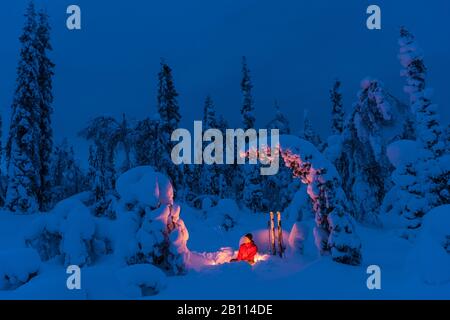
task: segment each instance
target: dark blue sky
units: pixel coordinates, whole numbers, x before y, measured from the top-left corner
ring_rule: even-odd
[[[397,57],[398,27],[403,24],[415,33],[424,51],[429,72],[429,85],[435,89],[434,101],[439,104],[443,122],[448,124],[450,117],[449,103],[450,99],[450,0],[413,1],[409,0],[384,1],[330,0],[303,1],[297,0],[243,0],[237,1],[215,0],[143,0],[139,1],[81,0],[37,0],[38,5],[45,4],[50,14],[53,28],[52,39],[54,49],[53,58],[56,64],[54,116],[53,121],[56,136],[59,140],[65,135],[77,144],[76,134],[90,118],[103,114],[118,116],[124,112],[137,120],[154,113],[156,102],[156,81],[160,57],[164,57],[174,70],[175,83],[180,95],[179,99],[184,125],[191,129],[193,119],[199,119],[205,95],[211,93],[219,111],[225,115],[232,126],[240,126],[239,110],[241,101],[239,86],[241,56],[246,54],[252,73],[257,121],[258,125],[264,125],[273,114],[273,102],[276,98],[290,119],[295,132],[301,128],[303,109],[308,107],[313,122],[324,136],[329,131],[329,108],[328,91],[336,75],[343,80],[344,101],[348,109],[355,100],[361,78],[370,76],[381,79],[392,93],[406,101],[402,88],[404,81],[399,75],[400,67]],[[0,13],[0,105],[4,122],[4,130],[8,127],[10,106],[12,98],[19,47],[18,38],[21,31],[26,0],[2,1]],[[79,4],[82,10],[82,31],[70,31],[65,28],[66,9],[69,4]],[[365,28],[366,9],[369,4],[378,4],[382,10],[382,31],[370,31]]]

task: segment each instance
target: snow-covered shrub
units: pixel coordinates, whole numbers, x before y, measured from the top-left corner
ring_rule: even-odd
[[[68,199],[58,203],[54,209],[49,213],[38,217],[33,223],[30,229],[25,232],[25,241],[27,245],[37,250],[42,260],[46,261],[56,256],[62,255],[65,265],[69,265],[73,264],[81,266],[91,263],[94,255],[93,246],[95,242],[95,231],[96,227],[94,219],[91,215],[89,209],[80,201],[76,199]]]
[[[124,210],[120,214],[117,222],[123,225],[126,234],[118,236],[118,256],[129,264],[135,264],[150,263],[158,266],[170,273],[177,274],[183,273],[185,269],[185,262],[189,255],[189,251],[186,246],[189,235],[183,221],[180,217],[180,208],[173,200],[174,191],[170,182],[167,177],[155,171],[149,166],[142,166],[130,170],[121,175],[117,181],[116,188],[121,198],[120,203]],[[117,232],[122,232],[120,227]]]
[[[129,296],[131,298],[137,298],[145,296],[151,296],[157,294],[166,287],[166,281],[167,283],[166,275],[158,268],[149,264],[134,264],[136,265],[128,266],[119,270],[116,274],[121,288],[125,295]]]
[[[304,223],[300,222],[295,222],[297,223],[294,223],[288,238],[289,249],[295,254],[303,254],[304,250],[305,241],[306,241],[308,236],[309,230],[308,226]]]
[[[353,105],[353,110],[345,124],[342,139],[342,153],[335,163],[343,179],[343,188],[354,208],[356,220],[373,225],[381,226],[378,215],[378,209],[390,185],[389,176],[392,169],[386,155],[386,137],[385,128],[393,121],[394,115],[392,111],[397,103],[384,88],[380,81],[372,79],[366,79],[361,82],[361,89],[358,94],[358,101]]]
[[[316,243],[322,253],[330,252],[333,260],[346,264],[357,265],[361,263],[362,256],[360,240],[356,233],[356,227],[352,217],[348,201],[341,187],[341,180],[334,166],[310,143],[304,140],[291,136],[280,136],[280,152],[285,164],[292,170],[294,177],[299,178],[303,183],[307,184],[307,192],[312,201],[315,214],[316,227],[314,231]]]
[[[417,261],[420,275],[423,281],[429,284],[437,284],[450,282],[450,205],[444,205],[435,208],[426,214],[423,222],[423,226],[418,237],[416,247]]]
[[[0,251],[0,290],[12,290],[22,285],[38,274],[41,263],[39,256],[35,250],[26,248],[27,249],[16,249],[8,251]]]
[[[384,223],[400,229],[400,236],[408,239],[416,237],[417,231],[421,226],[425,215],[433,208],[450,202],[450,156],[446,155],[434,158],[429,150],[416,148],[416,151],[408,153],[402,149],[401,161],[397,162],[397,166],[392,175],[393,187],[387,194],[384,199],[381,209],[383,216]]]
[[[94,202],[91,208],[95,216],[102,217],[107,217],[110,219],[115,219],[116,217],[116,213],[115,209],[117,205],[117,196],[114,192],[110,191],[104,195],[104,197]]]

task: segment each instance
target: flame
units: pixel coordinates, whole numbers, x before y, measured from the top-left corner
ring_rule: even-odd
[[[270,255],[268,254],[260,254],[258,252],[254,259],[254,263],[250,263],[253,265],[254,265],[257,263],[268,260],[270,257]],[[218,266],[222,264],[228,263],[230,262],[225,262],[219,263],[213,260],[209,260],[206,264],[212,266]]]
[[[255,257],[254,262],[255,260],[255,264],[259,262],[268,260],[270,256],[269,254],[262,254],[262,255],[258,253]]]

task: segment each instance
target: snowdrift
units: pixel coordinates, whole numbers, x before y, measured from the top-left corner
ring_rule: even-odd
[[[26,283],[38,274],[41,265],[41,261],[38,254],[33,249],[14,249],[16,250],[0,251],[0,290],[13,290]]]
[[[158,268],[149,264],[139,264],[135,265],[129,266],[118,271],[116,275],[122,290],[129,298],[137,298],[145,296],[150,296],[158,294],[161,290],[165,288],[167,284],[166,275]]]
[[[435,208],[426,214],[424,220],[421,231],[418,237],[416,246],[416,252],[418,271],[421,278],[425,283],[435,285],[450,282],[450,205],[444,205]]]

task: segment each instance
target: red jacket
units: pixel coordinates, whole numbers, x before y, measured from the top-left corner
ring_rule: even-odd
[[[253,262],[258,249],[254,242],[248,242],[250,243],[245,243],[240,246],[237,258],[237,260],[248,261]]]

